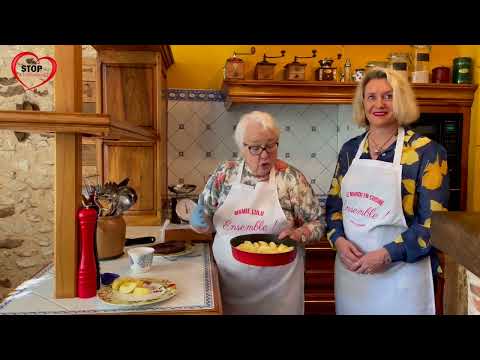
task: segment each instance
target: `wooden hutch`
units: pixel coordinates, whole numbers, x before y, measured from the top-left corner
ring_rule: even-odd
[[[55,133],[55,239],[54,244],[55,298],[71,298],[76,296],[76,278],[78,255],[77,211],[81,205],[82,167],[82,139],[97,139],[103,148],[100,154],[104,180],[129,176],[135,185],[141,184],[141,194],[154,190],[147,201],[142,200],[134,211],[140,212],[148,224],[160,224],[162,202],[166,196],[166,117],[167,111],[166,70],[173,62],[169,46],[159,45],[129,46],[124,47],[103,45],[96,47],[100,54],[98,75],[102,78],[97,83],[97,94],[102,93],[97,113],[82,113],[82,50],[80,45],[56,46],[54,55],[58,68],[54,83],[55,89],[55,112],[29,111],[0,111],[0,129],[41,133]],[[131,166],[133,162],[142,166]]]
[[[342,83],[322,81],[282,81],[248,80],[225,81],[223,87],[226,97],[226,107],[228,108],[237,104],[351,104],[357,83]],[[463,120],[461,154],[460,210],[466,210],[467,193],[468,157],[471,109],[477,85],[441,84],[412,84],[421,113],[431,113],[460,114]],[[320,241],[307,247],[306,252],[305,293],[305,314],[335,314],[334,283],[334,264],[335,254],[325,237]],[[444,279],[440,277],[436,287],[436,301],[437,313],[443,314],[443,289]]]

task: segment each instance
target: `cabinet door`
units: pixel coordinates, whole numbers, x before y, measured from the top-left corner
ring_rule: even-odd
[[[155,162],[156,146],[154,143],[134,142],[110,142],[104,141],[104,167],[105,181],[114,181],[118,183],[126,177],[130,178],[129,185],[136,190],[138,197],[137,203],[125,214],[130,215],[155,215],[157,206],[155,195]]]
[[[123,120],[137,125],[156,129],[156,87],[157,89],[155,78],[156,66],[148,64],[141,65],[135,64],[103,64],[102,74],[103,92],[103,112],[109,114],[113,120]]]

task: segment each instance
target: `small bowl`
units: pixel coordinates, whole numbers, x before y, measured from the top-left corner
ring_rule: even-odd
[[[187,194],[193,191],[196,187],[196,185],[190,184],[179,184],[172,186],[168,186],[168,189],[172,192],[176,194]]]
[[[106,272],[108,273],[101,273],[101,283],[104,285],[108,285],[112,284],[115,279],[119,277],[120,277],[120,275],[115,273],[110,273]]]
[[[297,242],[287,237],[283,239],[279,240],[277,234],[247,234],[232,238],[230,241],[232,249],[232,255],[239,262],[250,265],[263,266],[277,266],[289,264],[295,260],[297,251]],[[252,243],[261,241],[265,241],[267,243],[273,242],[278,245],[282,244],[294,247],[294,249],[288,252],[275,254],[252,253],[243,251],[235,247],[247,240],[251,241]]]

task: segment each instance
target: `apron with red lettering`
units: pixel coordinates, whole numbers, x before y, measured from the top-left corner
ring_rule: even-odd
[[[233,257],[230,242],[231,238],[241,235],[255,233],[270,233],[277,234],[289,225],[279,201],[274,167],[270,172],[269,181],[258,182],[255,187],[240,183],[244,166],[242,162],[240,171],[232,183],[232,187],[223,204],[218,208],[213,217],[213,222],[216,232],[212,249],[219,271],[222,300],[225,314],[285,314],[302,315],[304,311],[304,252],[302,247],[298,246],[296,259],[291,264],[269,267],[262,267],[240,263]]]
[[[360,159],[367,136],[362,140],[356,155],[341,184],[341,193],[343,204],[343,222],[346,238],[351,241],[364,253],[376,250],[391,242],[408,228],[403,213],[401,192],[402,170],[401,161],[404,137],[404,128],[399,128],[393,163],[367,159]],[[402,261],[391,263],[384,272],[373,274],[361,274],[350,271],[344,266],[337,253],[335,264],[335,293],[337,314],[435,314],[433,279],[429,255],[416,263],[407,263]]]

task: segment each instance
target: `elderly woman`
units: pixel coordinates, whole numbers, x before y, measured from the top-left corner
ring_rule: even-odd
[[[279,239],[289,237],[303,244],[309,241],[320,238],[324,232],[323,211],[304,175],[298,170],[277,158],[280,131],[275,121],[268,113],[256,111],[243,115],[236,128],[234,137],[243,159],[223,162],[212,174],[199,198],[198,205],[192,215],[191,225],[195,231],[204,233],[210,231],[216,231],[213,246],[213,254],[219,269],[221,290],[224,310],[224,314],[304,314],[304,250],[299,246],[296,259],[290,264],[271,267],[263,267],[248,265],[239,262],[232,256],[230,238],[255,232],[277,234]],[[239,209],[250,209],[259,211],[238,212]]]
[[[444,148],[430,139],[404,128],[420,116],[414,94],[407,81],[393,70],[376,68],[369,71],[358,86],[353,102],[353,118],[356,123],[366,128],[366,132],[346,142],[340,151],[336,170],[326,204],[327,228],[327,238],[337,251],[335,266],[335,293],[337,314],[435,314],[433,276],[439,270],[438,261],[430,242],[431,211],[446,210],[448,195],[447,155]]]

